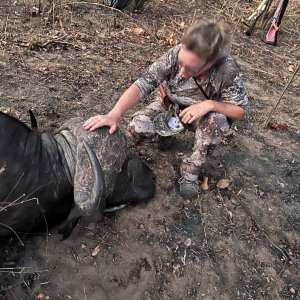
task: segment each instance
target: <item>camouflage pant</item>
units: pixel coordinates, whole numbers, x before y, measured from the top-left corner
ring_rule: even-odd
[[[210,149],[219,144],[224,134],[228,133],[230,127],[226,117],[224,115],[216,113],[210,113],[205,118],[194,123],[195,140],[192,154],[184,157],[180,167],[181,176],[182,176],[189,180],[196,181],[206,160],[206,157]],[[153,122],[154,117],[159,113],[165,111],[165,109],[161,101],[152,102],[152,103],[144,109],[135,113],[128,127],[129,131],[135,139],[142,141],[155,142],[160,141],[161,137],[155,132]]]

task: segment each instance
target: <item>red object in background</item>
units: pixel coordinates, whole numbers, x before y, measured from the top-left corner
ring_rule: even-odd
[[[270,123],[268,124],[270,128],[277,130],[287,130],[288,126],[288,124],[284,123]]]
[[[277,44],[277,36],[279,28],[280,25],[287,6],[289,1],[290,0],[279,0],[270,28],[266,36],[266,43],[269,44],[276,46]]]

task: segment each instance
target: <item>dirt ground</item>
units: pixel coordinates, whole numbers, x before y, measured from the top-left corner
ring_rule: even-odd
[[[299,129],[300,103],[299,76],[292,82],[270,122],[288,124],[287,130],[263,129],[262,125],[294,71],[299,60],[300,4],[291,1],[283,21],[278,46],[274,47],[264,43],[266,30],[256,29],[250,39],[244,34],[242,19],[249,16],[258,5],[258,1],[184,1],[159,0],[147,1],[141,13],[117,12],[103,7],[101,3],[57,0],[41,1],[41,15],[38,14],[38,0],[7,1],[0,2],[0,105],[2,110],[17,112],[20,118],[28,123],[27,109],[32,109],[37,116],[40,130],[53,131],[71,117],[83,115],[87,118],[95,114],[108,112],[123,92],[144,70],[147,66],[172,46],[179,42],[183,31],[194,19],[204,16],[225,19],[232,24],[234,36],[231,51],[241,68],[251,103],[248,120],[234,123],[231,132],[208,160],[204,176],[208,178],[208,190],[203,190],[198,199],[190,201],[182,199],[177,192],[176,183],[181,156],[192,148],[192,134],[179,135],[171,149],[161,151],[155,144],[139,145],[131,148],[146,161],[156,174],[156,196],[151,201],[108,214],[96,223],[86,224],[82,221],[67,240],[61,241],[56,228],[51,229],[48,236],[43,232],[40,236],[22,237],[25,247],[11,240],[0,248],[0,299],[259,299],[299,299],[300,279],[300,246]],[[151,96],[128,113],[120,126],[125,127],[133,111],[152,101]],[[225,179],[226,189],[216,187],[220,179]]]

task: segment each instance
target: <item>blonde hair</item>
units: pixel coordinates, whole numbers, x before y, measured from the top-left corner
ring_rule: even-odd
[[[213,60],[219,55],[220,51],[230,44],[231,40],[231,35],[230,28],[228,24],[222,21],[214,21],[216,20],[209,21],[205,20],[201,20],[189,27],[187,31],[183,37],[182,42],[186,47],[189,50],[196,54],[199,58],[203,59],[208,62]]]

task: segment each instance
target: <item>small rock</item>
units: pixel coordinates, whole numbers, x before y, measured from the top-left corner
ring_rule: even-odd
[[[101,249],[101,245],[97,245],[94,249],[92,253],[92,257],[96,257],[97,256]]]
[[[188,238],[184,243],[186,247],[190,247],[192,242],[191,239],[192,238]]]
[[[230,184],[230,181],[227,179],[222,179],[218,181],[217,186],[219,189],[223,189],[227,188]]]
[[[46,300],[49,299],[49,296],[44,293],[41,292],[36,294],[36,299]]]
[[[286,187],[285,186],[285,184],[281,182],[277,181],[278,185],[282,188]]]

